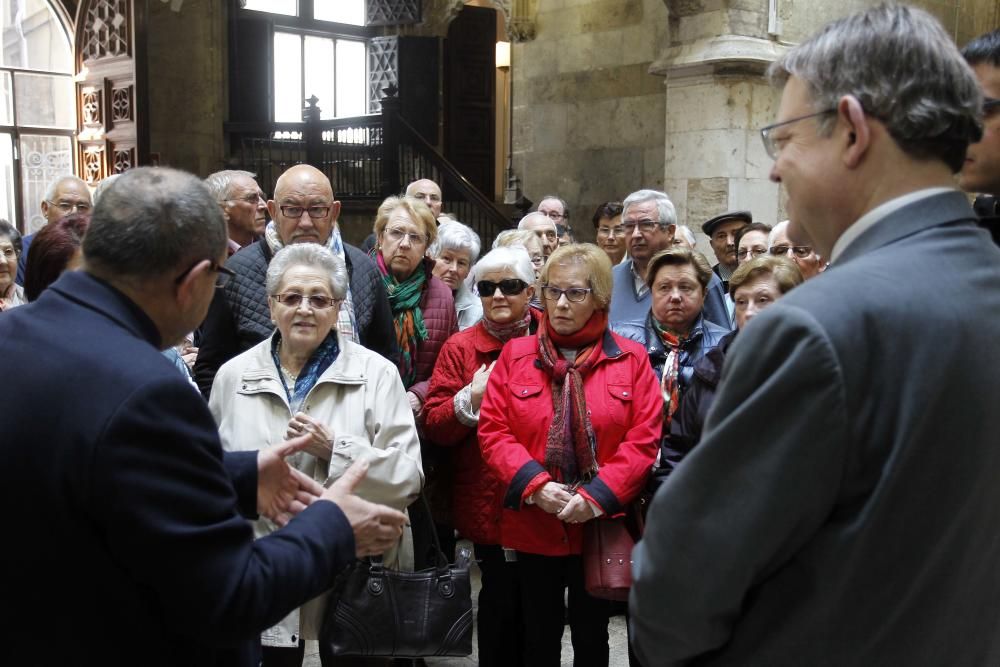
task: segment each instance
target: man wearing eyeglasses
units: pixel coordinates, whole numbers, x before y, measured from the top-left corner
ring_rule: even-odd
[[[430,208],[436,219],[441,216],[443,202],[441,189],[439,185],[430,179],[419,179],[408,184],[405,191],[405,196],[421,200]]]
[[[242,248],[248,246],[263,235],[267,220],[267,204],[262,191],[251,172],[236,170],[223,170],[209,175],[205,180],[206,186],[219,203],[227,224],[230,256]]]
[[[768,235],[768,253],[774,256],[783,256],[793,261],[798,267],[804,279],[808,279],[816,276],[825,269],[826,264],[811,245],[796,244],[791,241],[788,235],[789,220],[785,220],[777,224]]]
[[[770,177],[787,191],[788,237],[830,259],[830,269],[793,290],[742,327],[726,358],[725,370],[700,443],[657,492],[650,506],[643,538],[633,553],[632,640],[643,665],[999,665],[997,622],[1000,617],[1000,539],[1000,428],[995,417],[1000,382],[1000,250],[978,224],[965,194],[954,186],[969,144],[980,139],[981,91],[946,30],[925,10],[888,3],[836,20],[779,57],[769,70],[770,81],[783,89],[775,123],[761,132],[773,162]]]
[[[569,223],[569,208],[565,200],[555,195],[545,195],[540,202],[537,208],[537,212],[547,216],[556,224],[557,236],[558,237],[557,246],[567,245],[574,242],[574,238],[572,230]]]
[[[960,177],[960,186],[967,192],[991,196],[992,200],[987,202],[988,197],[983,197],[985,209],[982,214],[982,224],[991,230],[995,239],[1000,244],[1000,28],[975,39],[963,48],[962,54],[973,69],[984,94],[983,117],[983,138],[969,147]]]
[[[337,327],[342,335],[380,354],[395,363],[398,355],[395,332],[387,295],[377,268],[368,256],[356,248],[343,242],[337,224],[341,203],[335,200],[329,178],[310,165],[296,165],[285,171],[275,184],[274,199],[266,202],[273,221],[266,225],[263,238],[232,256],[225,266],[234,272],[233,280],[217,292],[201,329],[201,343],[194,369],[195,380],[205,397],[209,396],[216,372],[223,363],[269,336],[275,327],[269,316],[265,286],[265,276],[271,257],[287,244],[315,243],[326,246],[344,260],[350,277],[347,296],[339,312]]]
[[[645,189],[631,193],[623,202],[622,225],[628,256],[625,261],[613,267],[614,286],[609,315],[610,325],[615,332],[641,342],[645,341],[645,322],[651,306],[651,295],[646,280],[646,269],[651,258],[659,252],[672,247],[676,228],[676,210],[668,195],[660,191]],[[721,282],[714,274],[706,289],[703,313],[706,319],[729,330],[732,325]]]
[[[46,224],[56,221],[74,212],[89,213],[92,207],[92,200],[90,191],[85,182],[77,177],[72,175],[63,177],[51,184],[40,206],[42,215],[46,220]],[[22,237],[22,250],[19,258],[17,270],[16,283],[23,284],[24,274],[29,248],[36,234],[32,233]]]

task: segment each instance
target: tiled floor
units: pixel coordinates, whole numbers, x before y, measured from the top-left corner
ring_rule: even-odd
[[[628,667],[627,644],[624,616],[616,616],[611,618],[609,626],[610,667]],[[426,659],[427,665],[434,667],[471,667],[479,664],[476,647],[475,637],[473,638],[473,654],[467,657]],[[573,649],[571,643],[569,626],[567,626],[563,635],[562,667],[569,667],[573,666]],[[317,642],[307,642],[306,657],[303,667],[320,667]],[[480,575],[478,569],[474,566],[471,573],[472,580],[474,611],[480,585]]]

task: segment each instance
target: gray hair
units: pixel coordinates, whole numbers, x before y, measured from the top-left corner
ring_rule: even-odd
[[[539,207],[542,202],[549,200],[554,200],[559,202],[562,207],[565,220],[569,220],[570,216],[570,210],[566,201],[560,197],[556,195],[549,194],[543,196],[539,201]],[[536,209],[537,212],[537,206]]]
[[[60,186],[64,183],[68,181],[76,182],[81,185],[86,192],[90,192],[85,181],[74,175],[64,175],[50,184],[45,193],[44,198],[47,201],[53,201],[56,197]]]
[[[256,174],[248,171],[238,170],[223,170],[210,174],[204,181],[206,186],[217,202],[222,202],[229,196],[232,183],[236,177],[248,177],[255,180]]]
[[[631,205],[654,201],[656,204],[659,215],[660,226],[676,225],[677,219],[675,206],[668,196],[665,192],[648,189],[644,189],[631,193],[623,202],[623,216],[627,214],[628,210]]]
[[[117,174],[113,174],[101,180],[96,187],[92,195],[93,203],[95,205],[107,188],[122,174],[118,173]]]
[[[676,233],[680,234],[689,245],[693,248],[697,247],[696,237],[690,228],[685,225],[677,225]]]
[[[522,230],[526,229],[525,226],[530,220],[536,216],[543,219],[547,224],[551,224],[554,230],[556,230],[556,223],[547,216],[539,212],[535,211],[536,212],[530,212],[520,219],[517,229]]]
[[[469,253],[470,264],[475,263],[479,256],[481,248],[481,240],[476,232],[460,222],[451,219],[440,224],[438,228],[438,237],[429,249],[429,253],[432,258],[438,258],[443,251],[450,250],[462,250]]]
[[[527,245],[532,239],[536,239],[534,232],[530,230],[514,229],[508,229],[499,233],[495,238],[492,247],[494,249],[501,247],[520,247],[527,250]]]
[[[977,118],[981,109],[982,95],[974,75],[939,22],[924,10],[893,4],[884,4],[830,23],[771,65],[768,75],[772,83],[782,87],[792,75],[807,85],[815,111],[835,110],[842,96],[851,95],[857,98],[866,114],[881,121],[900,149],[915,159],[940,159],[956,173],[962,168],[968,144],[979,140],[982,130]],[[832,113],[819,118],[818,131],[824,136],[831,133],[835,120]]]
[[[769,247],[773,246],[779,234],[784,233],[786,228],[789,224],[789,220],[784,220],[775,225],[768,234],[768,245]]]
[[[971,65],[976,65],[984,63],[991,65],[993,67],[1000,67],[1000,28],[980,36],[971,41],[963,48],[961,52],[966,61]]]
[[[478,281],[479,276],[487,273],[509,269],[521,280],[530,285],[535,283],[534,267],[526,250],[521,246],[504,246],[492,249],[475,265],[470,273],[470,283],[473,284]]]
[[[0,219],[0,239],[5,238],[9,240],[14,248],[16,256],[19,258],[23,250],[23,245],[22,236],[15,226],[4,219]]]
[[[223,256],[227,242],[226,228],[220,208],[208,192],[200,179],[188,173],[164,167],[140,167],[125,172],[105,190],[93,212],[90,225],[83,241],[83,253],[87,267],[103,274],[124,279],[149,278],[186,270],[195,262],[207,259],[216,260]]]
[[[276,294],[286,272],[292,267],[303,266],[315,269],[328,275],[331,294],[335,299],[342,299],[346,297],[349,279],[344,261],[324,246],[313,243],[287,245],[277,252],[271,261],[266,272],[265,287],[268,295]]]

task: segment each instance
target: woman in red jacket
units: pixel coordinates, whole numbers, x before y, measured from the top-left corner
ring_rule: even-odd
[[[500,536],[503,488],[483,462],[476,432],[481,402],[492,367],[507,340],[536,332],[541,313],[528,307],[534,291],[534,269],[527,251],[520,247],[501,247],[490,252],[474,267],[473,274],[483,307],[484,318],[474,326],[451,337],[442,348],[432,377],[425,409],[425,433],[439,445],[455,447],[453,502],[455,527],[461,535],[473,541],[482,574],[482,584],[478,604],[478,653],[481,667],[521,665],[520,610],[515,563],[505,561]]]
[[[583,523],[620,516],[643,487],[655,457],[660,428],[662,399],[643,347],[609,332],[607,316],[612,284],[611,264],[606,254],[594,245],[575,244],[556,249],[545,265],[541,279],[545,313],[536,335],[511,340],[504,348],[490,376],[480,413],[479,438],[484,460],[502,485],[504,510],[501,525],[502,546],[516,551],[527,665],[559,666],[565,589],[569,589],[569,617],[576,665],[608,665],[608,604],[585,593],[581,557]]]

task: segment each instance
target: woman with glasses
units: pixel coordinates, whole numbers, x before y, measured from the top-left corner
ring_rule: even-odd
[[[482,306],[479,299],[466,284],[466,279],[479,255],[481,244],[479,236],[469,227],[457,221],[449,219],[439,225],[437,232],[437,240],[430,246],[429,255],[435,262],[433,273],[451,289],[454,298],[459,330],[464,330],[476,324],[483,316]]]
[[[730,279],[730,292],[735,304],[736,329],[722,338],[717,346],[709,351],[695,363],[689,387],[671,424],[670,433],[671,446],[678,456],[667,458],[664,474],[669,474],[680,460],[699,443],[705,419],[714,400],[727,352],[738,332],[761,310],[771,305],[804,280],[795,264],[786,258],[769,256],[765,254],[741,263]]]
[[[337,328],[338,313],[347,293],[348,277],[344,261],[318,244],[296,244],[278,251],[265,274],[268,303],[276,331],[267,339],[223,365],[216,378],[209,405],[218,425],[223,447],[231,451],[253,449],[262,441],[271,446],[308,433],[313,439],[307,450],[288,459],[298,471],[328,486],[356,460],[367,460],[371,466],[356,492],[360,497],[403,510],[419,495],[423,480],[417,431],[396,367],[379,355],[342,337]],[[301,665],[304,652],[303,639],[316,639],[326,602],[325,596],[314,599],[262,634],[265,667]],[[397,547],[383,555],[388,567],[413,569],[413,554],[403,547],[408,543],[405,534]],[[268,519],[254,521],[255,534],[260,537],[277,529]]]
[[[623,209],[621,202],[605,202],[598,206],[592,218],[595,230],[597,244],[608,256],[613,266],[622,262],[626,252],[625,243],[625,236],[622,226],[621,218]]]
[[[576,665],[608,665],[608,603],[585,592],[581,551],[585,523],[620,516],[641,490],[655,458],[660,431],[660,402],[658,385],[642,347],[609,331],[608,312],[612,286],[611,264],[605,252],[590,244],[573,244],[554,251],[541,272],[545,313],[536,334],[510,340],[504,347],[490,375],[479,416],[479,440],[484,460],[499,484],[504,511],[500,525],[501,544],[517,559],[525,664],[558,666],[565,618],[564,595],[568,587],[568,612]]]
[[[0,312],[22,305],[27,302],[22,287],[15,282],[22,244],[22,236],[15,227],[5,220],[0,220]]]
[[[459,533],[473,542],[483,579],[478,604],[478,652],[480,663],[484,667],[522,664],[520,633],[520,608],[515,565],[505,560],[500,537],[503,488],[482,460],[477,432],[481,404],[492,368],[507,340],[536,333],[542,313],[529,307],[534,291],[534,270],[527,251],[520,247],[500,247],[491,251],[475,265],[473,272],[484,318],[473,327],[452,336],[441,350],[431,381],[426,408],[425,433],[440,445],[454,448],[455,467],[453,493],[454,523]]]
[[[756,258],[768,254],[768,236],[771,230],[771,226],[760,222],[753,222],[740,230],[736,235],[737,257],[737,264],[741,265]]]
[[[437,237],[437,222],[431,210],[421,199],[389,197],[379,207],[374,227],[376,246],[371,251],[389,298],[396,338],[400,352],[398,366],[410,407],[418,423],[422,423],[429,382],[439,351],[450,336],[458,330],[456,312],[451,289],[432,273],[436,262],[425,255]],[[422,442],[422,457],[427,483],[426,495],[444,552],[450,556],[454,553],[455,542],[451,516],[451,454],[424,438]],[[413,538],[417,568],[436,562],[434,541],[429,532],[421,529],[428,524],[423,519],[413,519],[419,527]],[[411,510],[411,514],[425,511],[423,504],[418,502]]]

